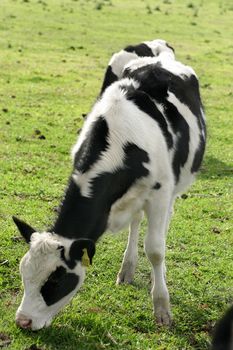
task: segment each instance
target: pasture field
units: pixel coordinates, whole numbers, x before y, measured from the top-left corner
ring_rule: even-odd
[[[0,348],[11,350],[100,350],[104,349],[133,350],[171,350],[208,349],[212,330],[216,321],[233,301],[233,245],[232,230],[233,146],[233,2],[226,0],[96,0],[0,0],[0,245]],[[14,227],[11,216],[15,214],[40,230],[49,226],[54,218],[71,170],[70,150],[83,123],[82,115],[88,113],[98,95],[107,63],[112,54],[127,45],[162,37],[175,47],[177,58],[194,68],[200,79],[201,91],[208,121],[208,145],[202,170],[196,182],[186,195],[177,200],[167,242],[167,276],[174,318],[172,328],[160,328],[154,324],[150,294],[150,277],[149,264],[143,251],[143,239],[146,223],[142,223],[141,228],[139,264],[133,286],[115,286],[116,276],[119,269],[127,238],[126,231],[115,235],[107,234],[98,244],[93,266],[88,270],[86,280],[81,290],[73,300],[55,319],[50,327],[39,332],[21,331],[14,323],[15,312],[22,298],[22,288],[18,269],[20,260],[27,248]]]

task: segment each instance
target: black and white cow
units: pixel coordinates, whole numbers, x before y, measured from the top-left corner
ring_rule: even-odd
[[[215,327],[213,337],[211,350],[233,350],[233,306],[231,306],[217,323]]]
[[[77,142],[72,150],[73,162],[73,169],[58,216],[52,228],[47,232],[39,233],[28,225],[15,217],[14,220],[23,236],[30,245],[30,249],[21,260],[20,269],[24,286],[24,295],[16,315],[16,323],[23,328],[39,329],[50,324],[55,314],[70,301],[82,284],[85,277],[85,259],[91,262],[95,251],[95,244],[106,230],[116,232],[130,224],[128,243],[117,279],[117,283],[130,283],[133,279],[138,257],[137,245],[139,224],[144,211],[148,221],[148,228],[145,238],[145,251],[152,267],[152,295],[154,311],[157,322],[161,324],[169,324],[171,320],[169,297],[165,276],[165,247],[166,235],[175,198],[193,182],[202,160],[204,152],[206,135],[205,120],[199,90],[198,78],[192,68],[176,61],[173,50],[161,39],[128,48],[113,56],[108,67],[99,99],[88,116]]]

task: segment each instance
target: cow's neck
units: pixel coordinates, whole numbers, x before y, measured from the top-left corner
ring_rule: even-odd
[[[60,207],[58,216],[51,230],[57,234],[67,238],[87,238],[91,239],[95,241],[102,235],[106,228],[109,209],[108,210],[102,201],[102,206],[100,200],[96,197],[88,198],[81,195],[79,187],[75,183],[71,177],[65,193],[65,195]]]

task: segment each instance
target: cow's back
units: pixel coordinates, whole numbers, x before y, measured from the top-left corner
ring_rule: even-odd
[[[139,108],[149,111],[148,105],[153,105],[162,113],[159,116],[157,112],[157,121],[167,142],[169,152],[174,176],[175,186],[174,193],[178,193],[184,191],[188,185],[190,185],[194,179],[196,174],[200,167],[204,153],[205,148],[206,132],[205,119],[200,94],[197,76],[192,68],[174,60],[169,54],[165,53],[155,58],[140,58],[129,63],[125,68],[124,76],[136,80],[139,85],[136,94],[132,95],[131,99],[135,101]],[[139,93],[143,96],[145,102],[143,106],[140,98],[136,97]]]

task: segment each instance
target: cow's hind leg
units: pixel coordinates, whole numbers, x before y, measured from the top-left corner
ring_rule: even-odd
[[[117,277],[117,284],[126,283],[132,283],[138,259],[138,247],[139,225],[142,218],[142,212],[138,212],[134,217],[133,220],[130,225],[128,240],[128,242],[124,255],[121,267]]]
[[[171,202],[170,191],[167,191],[162,188],[156,193],[155,193],[147,203],[145,207],[145,211],[148,219],[148,231],[145,240],[145,252],[152,266],[152,288],[151,292],[155,317],[158,323],[168,325],[171,323],[171,317],[169,297],[169,293],[166,284],[165,273],[164,269],[165,265],[165,248],[167,223],[168,219]]]

